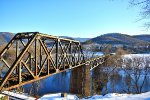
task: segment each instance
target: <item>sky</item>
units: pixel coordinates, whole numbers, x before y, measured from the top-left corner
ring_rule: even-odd
[[[140,18],[139,14],[140,10],[140,8],[131,6],[128,1],[129,0],[0,0],[0,32],[10,32],[14,33],[21,32],[33,32],[37,31],[43,33],[52,35],[57,36],[61,36],[82,37],[90,38],[94,37],[107,33],[117,32],[130,35],[147,34],[150,32],[143,29],[145,29],[143,26],[143,21],[138,21]]]

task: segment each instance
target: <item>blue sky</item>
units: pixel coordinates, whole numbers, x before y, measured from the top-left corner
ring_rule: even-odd
[[[62,36],[83,37],[94,37],[98,36],[102,34],[113,32],[118,32],[131,35],[138,34],[148,34],[148,30],[146,32],[142,26],[143,25],[143,21],[135,22],[140,18],[139,15],[140,9],[137,7],[130,7],[128,1],[129,0],[117,0],[111,1],[113,0],[0,0],[0,31],[3,32],[11,32],[15,33],[20,32],[30,32],[39,31],[39,32],[53,35],[58,36]]]

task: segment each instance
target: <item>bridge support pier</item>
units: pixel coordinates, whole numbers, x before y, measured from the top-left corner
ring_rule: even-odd
[[[87,65],[83,65],[80,67],[79,67],[72,69],[71,75],[70,90],[71,93],[78,94],[82,96],[89,96],[91,92],[90,87],[90,67],[87,63]]]

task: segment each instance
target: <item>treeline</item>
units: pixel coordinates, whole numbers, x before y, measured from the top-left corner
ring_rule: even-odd
[[[122,49],[131,53],[145,53],[150,52],[150,44],[148,45],[120,45],[122,44],[118,45],[106,44],[100,44],[102,45],[98,44],[89,44],[87,45],[83,45],[83,49],[87,51],[98,52],[113,53],[115,53],[116,52],[118,48],[122,48]]]

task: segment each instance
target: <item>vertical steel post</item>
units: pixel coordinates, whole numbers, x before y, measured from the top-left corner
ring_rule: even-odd
[[[58,38],[56,40],[56,62],[55,60],[56,65],[56,69],[58,69],[58,55],[59,57],[58,52],[59,42],[60,42]]]
[[[50,72],[49,73],[50,67],[50,61],[48,57],[47,60],[47,70],[48,76]]]
[[[19,52],[19,42],[20,41],[16,40],[16,59],[17,59]]]
[[[40,44],[40,67],[42,67],[42,46]]]
[[[70,41],[69,54],[69,59],[70,63],[69,61],[70,66],[69,66],[71,70],[72,65],[71,67],[72,63],[72,41]]]
[[[37,76],[37,39],[35,39],[35,76]]]
[[[82,63],[85,62],[84,54],[80,43],[80,51],[83,58],[82,59]]]
[[[30,53],[29,52],[30,56],[30,69],[32,72],[32,54]]]
[[[16,40],[16,60],[17,60],[19,53],[19,42],[20,41]],[[17,66],[16,68],[16,72],[17,74],[19,70],[19,66]]]
[[[78,55],[78,64],[80,64],[80,43],[78,43],[77,47],[78,51],[77,49]]]
[[[22,72],[22,68],[21,63],[23,62],[20,62],[18,67],[19,67],[18,79],[19,81],[18,80],[19,84],[22,82],[22,78],[21,74]]]

